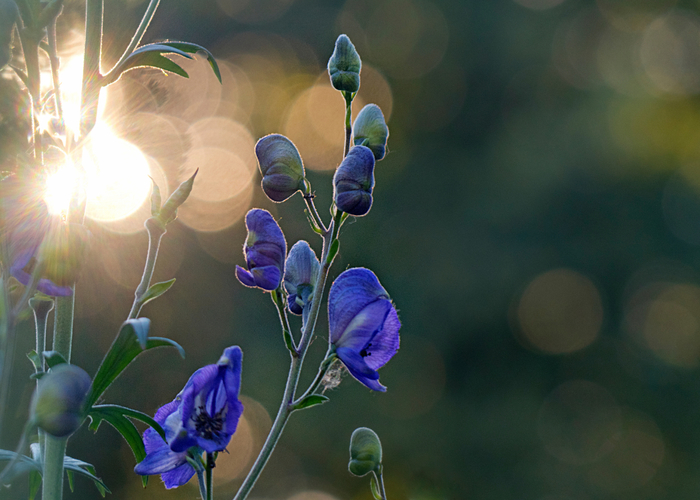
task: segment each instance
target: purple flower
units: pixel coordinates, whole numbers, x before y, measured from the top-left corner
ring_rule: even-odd
[[[316,255],[305,240],[301,240],[296,243],[291,248],[285,264],[284,285],[288,293],[288,308],[291,313],[297,315],[301,315],[304,309],[310,302],[313,292],[313,288],[317,281],[320,270],[320,264]]]
[[[376,370],[385,365],[397,351],[399,347],[399,332],[400,324],[396,310],[388,295],[372,271],[364,268],[352,268],[342,273],[331,286],[328,301],[330,340],[338,357],[357,380],[371,389],[384,392],[386,388],[378,382],[379,376]]]
[[[286,242],[282,231],[269,212],[262,209],[251,209],[246,216],[246,226],[248,230],[248,234],[244,247],[244,252],[248,270],[236,265],[236,276],[243,285],[250,287],[257,287],[267,291],[276,290],[279,286],[283,275],[286,250]]]
[[[336,171],[333,178],[334,190],[334,200],[337,207],[344,212],[356,216],[362,216],[368,213],[372,204],[372,192],[374,185],[374,176],[375,156],[367,146],[353,146]]]
[[[45,202],[33,194],[30,186],[15,179],[7,179],[2,182],[1,194],[0,216],[2,220],[1,232],[7,243],[10,274],[22,284],[27,286],[31,280],[31,276],[37,261],[37,253],[42,242],[53,226],[60,223],[49,215]],[[72,294],[71,286],[61,286],[47,277],[42,277],[37,284],[37,290],[49,296],[68,296]],[[47,267],[51,267],[51,263],[47,263]]]
[[[160,408],[154,418],[165,430],[167,442],[162,439],[156,431],[149,427],[143,434],[147,457],[134,468],[136,474],[145,475],[160,474],[167,488],[173,488],[186,483],[195,474],[195,470],[187,460],[188,456],[195,457],[203,452],[217,452],[225,449],[237,427],[238,421],[243,411],[243,405],[238,399],[240,387],[242,360],[242,351],[237,345],[226,349],[217,363],[203,367],[194,373],[176,399]]]

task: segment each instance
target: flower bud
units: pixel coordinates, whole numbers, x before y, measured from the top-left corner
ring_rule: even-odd
[[[342,34],[337,38],[334,51],[328,63],[328,70],[332,85],[336,90],[354,93],[358,91],[360,86],[360,79],[361,61],[360,57],[351,41],[346,35]]]
[[[334,200],[337,207],[342,211],[354,216],[362,216],[368,213],[372,204],[372,192],[374,184],[374,171],[375,159],[371,150],[364,146],[353,146],[336,171],[333,179],[334,189]]]
[[[256,287],[268,291],[276,290],[280,285],[283,275],[286,250],[286,241],[280,228],[270,213],[262,209],[252,209],[247,213],[245,221],[248,233],[243,249],[246,260],[247,269],[236,265],[236,276],[243,285],[250,287]]]
[[[64,437],[71,434],[80,427],[84,418],[83,407],[91,381],[89,375],[82,369],[74,365],[66,364],[60,364],[51,369],[49,373],[40,379],[38,386],[33,398],[31,408],[31,417],[38,426],[48,433],[56,437]]]
[[[294,244],[290,251],[285,264],[284,284],[288,294],[288,308],[290,312],[297,315],[301,315],[305,306],[309,303],[313,292],[313,287],[317,280],[320,269],[320,264],[316,255],[306,241],[301,240]]]
[[[354,475],[359,476],[363,476],[371,472],[376,471],[381,467],[382,457],[382,452],[381,443],[377,434],[371,429],[365,427],[361,427],[354,430],[351,436],[350,447],[350,454],[349,471]]]
[[[0,70],[7,64],[8,64],[12,56],[10,45],[11,43],[13,29],[18,16],[17,6],[14,0],[0,0]]]
[[[262,187],[264,192],[272,201],[279,202],[284,201],[301,189],[305,191],[303,162],[295,145],[285,136],[278,134],[271,134],[260,139],[256,145],[255,150],[262,176]]]
[[[89,246],[90,233],[84,225],[71,223],[67,224],[61,223],[52,228],[40,247],[40,258],[45,266],[43,276],[60,287],[72,286],[79,277]]]
[[[359,113],[353,125],[353,136],[355,145],[364,145],[370,148],[374,155],[376,161],[384,159],[389,131],[384,116],[380,108],[375,104],[367,104]]]

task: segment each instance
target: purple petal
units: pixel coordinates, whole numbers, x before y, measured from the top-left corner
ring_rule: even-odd
[[[184,464],[170,471],[162,473],[161,477],[165,485],[166,489],[170,489],[178,487],[187,483],[195,474],[194,468],[188,463],[184,463]]]
[[[353,377],[357,379],[361,383],[371,389],[376,391],[385,392],[387,388],[378,382],[379,374],[365,363],[366,358],[361,357],[355,350],[340,347],[336,351],[337,356],[344,364]]]
[[[247,270],[237,265],[236,266],[236,276],[239,281],[245,286],[253,288],[257,287],[254,276]]]
[[[144,475],[150,475],[161,474],[172,470],[186,463],[186,452],[181,453],[177,453],[171,450],[164,441],[161,447],[148,453],[144,460],[137,464],[134,469],[137,474]]]
[[[265,267],[257,267],[251,270],[251,272],[257,287],[261,288],[268,291],[272,291],[278,288],[281,280],[281,273],[279,268],[274,266],[267,266]]]
[[[369,304],[360,311],[355,316],[348,324],[346,328],[334,343],[338,347],[344,347],[352,349],[358,352],[367,346],[382,329],[387,316],[393,307],[390,301],[386,299],[379,299]]]
[[[381,285],[373,272],[365,268],[353,268],[343,272],[335,281],[331,287],[328,300],[328,306],[330,330],[330,339],[332,343],[336,342],[356,315],[369,304],[380,298],[389,298],[388,294]]]
[[[370,355],[364,358],[367,365],[372,369],[376,370],[385,365],[393,356],[399,348],[400,340],[399,335],[400,323],[396,309],[392,306],[385,320],[381,331],[377,333],[371,341],[371,347],[368,348]]]

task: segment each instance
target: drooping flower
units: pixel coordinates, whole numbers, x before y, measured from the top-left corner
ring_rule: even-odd
[[[372,204],[372,193],[374,185],[374,173],[375,159],[371,150],[365,146],[354,146],[350,150],[337,169],[333,178],[335,204],[342,211],[355,216],[362,216],[368,213]]]
[[[380,440],[377,434],[372,429],[365,427],[361,427],[354,430],[351,436],[349,451],[350,451],[350,459],[348,469],[354,475],[359,476],[363,476],[371,472],[376,472],[381,469],[382,459],[382,448]]]
[[[371,389],[384,392],[387,388],[380,384],[377,370],[386,364],[397,351],[399,347],[399,333],[400,323],[397,312],[388,295],[372,271],[364,268],[353,268],[343,272],[332,285],[329,293],[328,302],[330,340],[338,357],[357,380]]]
[[[389,132],[383,113],[377,104],[367,104],[360,112],[354,122],[352,127],[353,135],[353,141],[355,145],[364,145],[369,147],[372,151],[377,162],[385,157],[387,141]]]
[[[267,291],[272,291],[278,288],[282,280],[286,250],[286,242],[282,231],[270,213],[262,209],[251,209],[246,216],[246,226],[249,232],[244,245],[244,254],[246,259],[247,269],[236,265],[236,276],[243,285],[250,287],[257,287]]]
[[[328,71],[332,85],[336,90],[354,93],[359,90],[360,84],[361,59],[354,46],[347,35],[341,34],[336,41],[334,51],[328,62]]]
[[[217,363],[203,367],[194,373],[176,399],[160,408],[154,418],[165,429],[166,441],[152,428],[147,429],[143,436],[147,457],[134,468],[136,474],[145,475],[160,474],[167,488],[173,488],[186,483],[196,472],[187,460],[188,456],[196,457],[205,451],[212,452],[223,451],[230,441],[243,411],[243,405],[238,399],[241,379],[242,353],[238,346],[233,346],[226,349]]]
[[[0,185],[0,232],[7,244],[10,274],[23,285],[28,285],[37,262],[39,248],[46,237],[60,230],[61,221],[49,215],[46,203],[25,183],[14,178],[4,179]],[[54,296],[68,296],[72,294],[72,288],[64,283],[57,283],[44,273],[37,285],[37,290],[47,295]],[[47,268],[56,268],[57,262],[45,262]]]
[[[316,255],[306,241],[301,240],[295,243],[291,248],[285,264],[284,284],[288,294],[288,308],[290,312],[297,315],[301,315],[306,305],[310,302],[314,286],[317,280],[320,269],[320,264]]]
[[[301,157],[296,147],[291,140],[281,134],[271,134],[260,139],[255,146],[255,150],[262,176],[261,184],[264,192],[272,201],[283,202],[298,191],[305,189],[304,178],[304,169]]]

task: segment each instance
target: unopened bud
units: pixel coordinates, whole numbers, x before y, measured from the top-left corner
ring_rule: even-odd
[[[367,104],[359,113],[353,125],[353,139],[355,145],[363,145],[369,147],[377,161],[384,158],[386,151],[387,140],[389,135],[389,131],[383,114],[380,108],[375,104]]]
[[[285,265],[284,284],[288,294],[288,308],[290,312],[297,315],[301,315],[304,309],[310,302],[313,292],[313,288],[317,281],[320,270],[320,264],[316,255],[305,240],[300,240],[293,245],[289,252]]]
[[[90,233],[84,225],[72,223],[68,224],[60,223],[53,228],[44,239],[40,251],[40,258],[44,266],[43,276],[59,286],[72,286],[79,278],[85,258],[89,248]]]
[[[271,134],[260,139],[255,146],[255,150],[262,176],[262,189],[271,201],[280,202],[284,201],[301,189],[305,191],[303,162],[297,149],[291,140],[281,134]]]
[[[328,70],[332,85],[336,90],[354,93],[358,91],[360,86],[360,79],[361,61],[360,57],[351,41],[346,35],[342,34],[337,38],[334,51],[328,63]]]
[[[91,381],[89,375],[82,369],[74,365],[66,364],[60,364],[51,369],[49,373],[40,379],[38,386],[33,398],[31,408],[31,417],[39,428],[56,437],[65,437],[76,431],[80,426],[84,418],[83,407]]]
[[[377,434],[371,429],[365,427],[361,427],[354,430],[351,436],[350,447],[350,461],[348,467],[350,472],[354,475],[359,476],[363,476],[369,473],[380,469],[382,460],[382,450],[381,443]]]
[[[188,198],[191,192],[195,178],[198,172],[198,168],[191,177],[185,181],[174,191],[163,205],[157,218],[162,225],[164,227],[177,218],[177,210]],[[157,196],[160,196],[159,191]]]
[[[372,204],[372,192],[374,185],[374,170],[375,160],[372,151],[364,146],[353,146],[336,171],[333,179],[334,189],[334,200],[337,207],[342,211],[355,216],[362,216],[368,213]]]

